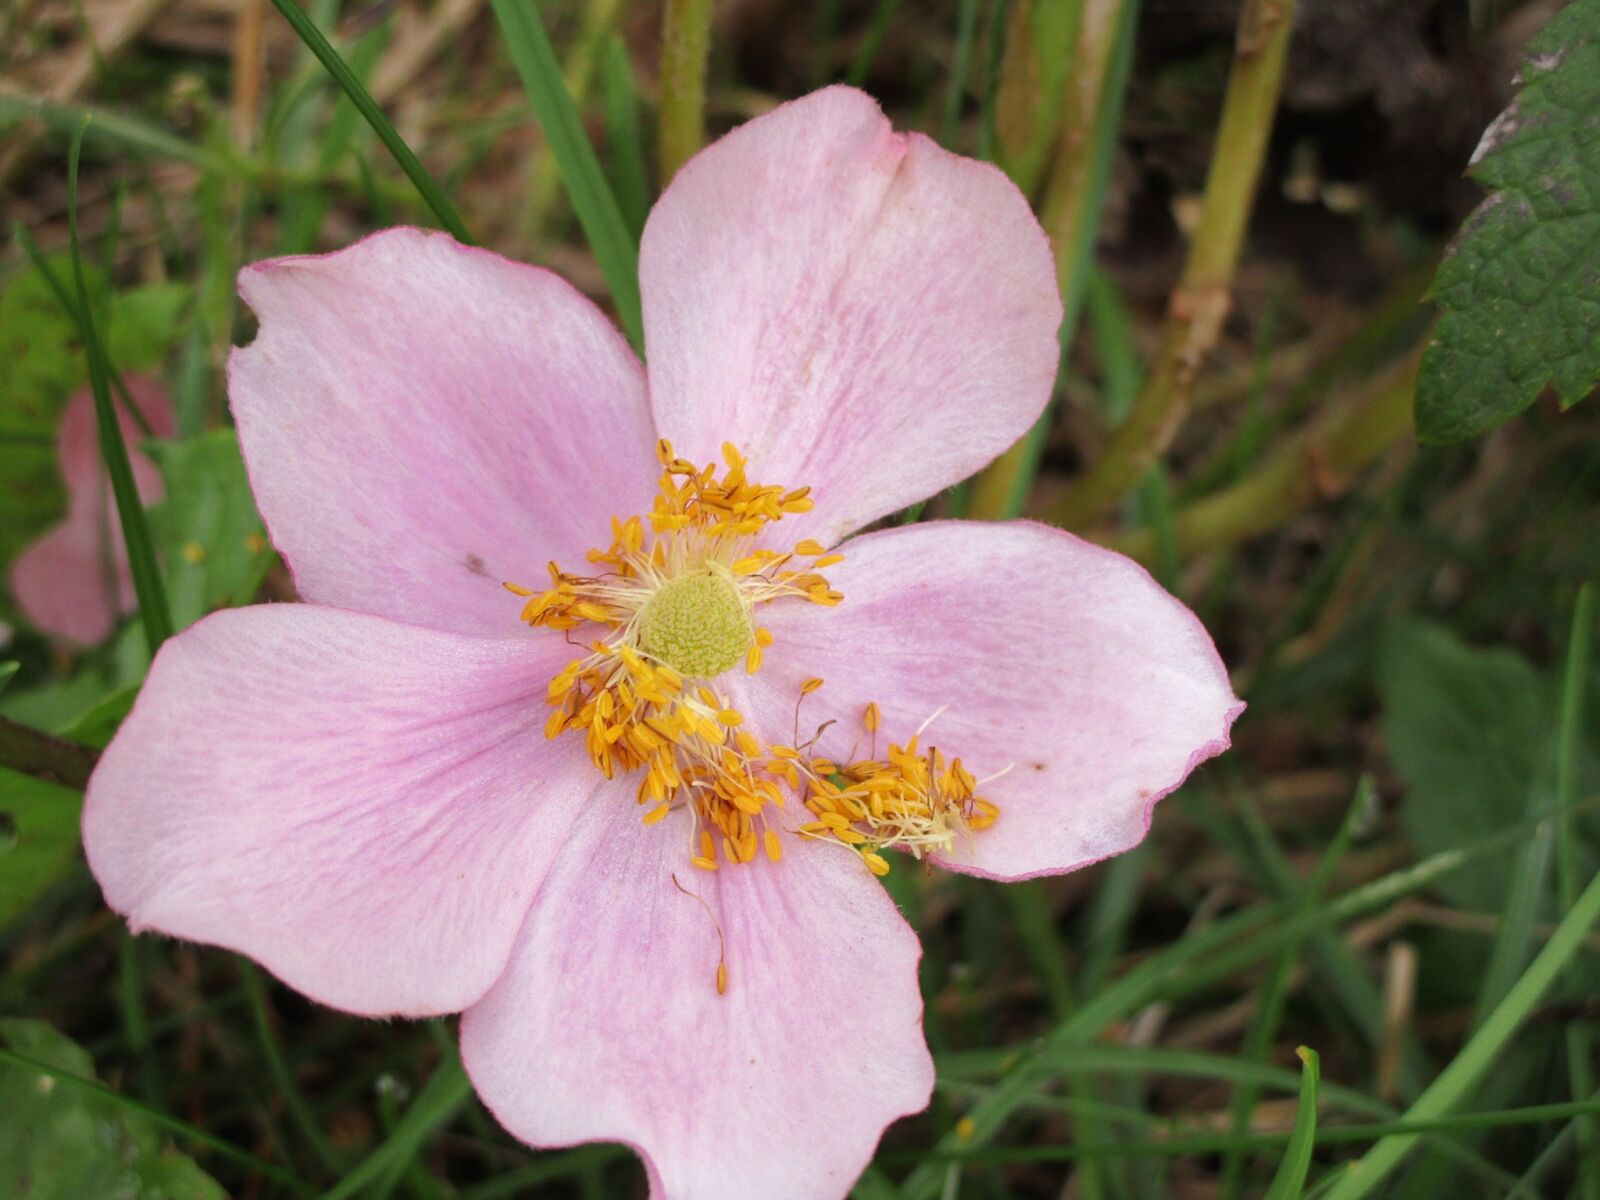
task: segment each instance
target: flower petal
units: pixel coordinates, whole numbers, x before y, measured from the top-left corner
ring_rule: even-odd
[[[1016,440],[1040,414],[1054,384],[1061,309],[1048,242],[1020,192],[995,167],[946,152],[921,134],[895,134],[874,100],[853,88],[832,87],[785,105],[736,129],[686,164],[655,206],[644,232],[640,265],[652,400],[659,429],[686,458],[715,461],[720,443],[729,439],[750,457],[752,476],[764,482],[813,486],[817,509],[793,523],[797,535],[829,541],[970,475]]]
[[[555,275],[457,244],[444,234],[401,228],[382,232],[336,254],[261,262],[240,273],[240,292],[262,321],[260,335],[230,361],[230,394],[258,505],[305,598],[452,631],[493,635],[522,632],[502,581],[540,582],[547,560],[575,561],[607,534],[606,517],[648,510],[657,466],[641,367],[613,327],[591,303]]]
[[[502,970],[530,900],[597,778],[574,740],[546,742],[541,729],[546,683],[571,653],[560,640],[467,639],[342,610],[285,604],[224,611],[205,619],[163,646],[133,710],[90,779],[84,816],[85,849],[108,902],[134,926],[234,949],[257,959],[286,982],[325,1004],[370,1015],[454,1012],[478,999]]]
[[[595,805],[537,897],[506,974],[462,1019],[462,1056],[481,1097],[511,1133],[537,1146],[624,1140],[644,1155],[654,1200],[829,1200],[844,1196],[868,1161],[885,1124],[926,1104],[934,1072],[920,1029],[916,939],[881,888],[848,852],[790,837],[781,864],[759,860],[709,875],[688,865],[686,817],[645,829],[629,796],[612,807]],[[716,912],[726,943],[727,993],[715,989],[720,940],[711,913]]]
[[[58,439],[58,463],[69,496],[65,518],[19,555],[12,567],[11,584],[19,609],[36,628],[69,641],[91,646],[105,640],[120,617],[136,608],[136,599],[115,501],[101,465],[97,424],[92,392],[87,387],[72,396],[63,412]],[[138,447],[144,434],[119,402],[116,407],[138,495],[147,505],[161,498],[165,489],[158,469]],[[130,374],[125,380],[129,394],[157,436],[171,436],[175,419],[168,393],[153,379]]]
[[[958,756],[979,779],[1005,771],[979,792],[1000,806],[999,820],[940,858],[941,864],[989,878],[1014,879],[1067,871],[1127,850],[1144,838],[1155,802],[1178,786],[1195,766],[1227,748],[1229,726],[1243,706],[1234,697],[1223,665],[1199,620],[1131,560],[1041,524],[938,522],[866,535],[844,545],[845,561],[826,572],[845,600],[837,609],[776,602],[761,614],[775,638],[753,694],[757,718],[771,721],[792,710],[803,678],[820,675],[827,684],[806,701],[801,720],[802,737],[830,718],[840,722],[821,742],[823,752],[848,753],[868,702],[877,701],[883,714],[878,746],[904,742],[932,718],[922,742]]]

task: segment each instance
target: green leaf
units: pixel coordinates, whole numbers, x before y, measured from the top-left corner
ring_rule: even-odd
[[[0,1195],[27,1200],[84,1200],[87,1196],[136,1200],[223,1200],[224,1190],[191,1159],[172,1149],[153,1125],[110,1100],[76,1088],[61,1087],[53,1076],[11,1064],[0,1065],[0,1167]],[[40,1020],[0,1019],[0,1043],[13,1051],[78,1076],[92,1077],[92,1062],[84,1049]]]
[[[1399,813],[1406,833],[1418,853],[1431,856],[1532,816],[1549,796],[1549,766],[1555,720],[1555,681],[1512,652],[1502,649],[1478,650],[1465,645],[1444,628],[1414,619],[1389,625],[1380,639],[1375,675],[1383,707],[1383,729],[1390,756],[1409,789]],[[1470,864],[1438,885],[1444,896],[1468,910],[1499,909],[1516,858],[1500,855]],[[1592,784],[1600,784],[1592,752],[1582,757],[1581,775]]]
[[[1473,175],[1494,192],[1469,219],[1452,254],[1441,267],[1431,294],[1446,311],[1423,361],[1417,389],[1415,423],[1423,442],[1457,441],[1503,422],[1532,403],[1548,383],[1566,408],[1578,401],[1600,381],[1600,98],[1600,0],[1577,0],[1557,14],[1530,44],[1517,99],[1488,129],[1475,157]]]
[[[274,558],[253,500],[236,436],[231,430],[218,430],[182,440],[148,443],[145,448],[163,474],[166,496],[149,510],[152,528],[164,563],[164,575],[176,629],[182,629],[213,609],[251,602]]]
[[[79,817],[83,796],[78,791],[0,767],[0,929],[9,924],[69,868],[77,852],[79,840]],[[0,1195],[11,1195],[0,1186]],[[0,1112],[8,1111],[0,1101]],[[0,1151],[0,1165],[6,1160]]]
[[[1314,1051],[1302,1046],[1296,1050],[1303,1063],[1302,1082],[1296,1118],[1289,1143],[1264,1200],[1297,1200],[1302,1194],[1314,1147],[1317,1123],[1317,1097],[1319,1073],[1319,1057]]]

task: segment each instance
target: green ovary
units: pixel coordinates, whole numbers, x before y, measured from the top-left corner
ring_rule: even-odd
[[[662,585],[645,605],[638,617],[638,635],[641,648],[686,677],[712,677],[732,667],[748,652],[754,636],[746,608],[733,582],[719,575],[705,572],[681,576]]]

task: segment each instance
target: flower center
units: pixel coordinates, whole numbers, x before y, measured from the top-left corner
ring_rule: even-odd
[[[683,575],[661,584],[640,610],[637,619],[638,647],[684,676],[708,678],[721,674],[744,658],[754,643],[754,629],[737,585],[720,573],[707,570]]]

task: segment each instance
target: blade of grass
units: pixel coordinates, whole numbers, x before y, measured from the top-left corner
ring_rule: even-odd
[[[638,96],[627,46],[619,36],[611,34],[607,42],[604,81],[608,164],[619,207],[631,235],[637,239],[642,232],[650,202]]]
[[[863,86],[870,72],[899,4],[899,0],[878,0],[865,33],[847,71],[846,82],[855,87]]]
[[[1282,950],[1261,990],[1257,1008],[1246,1033],[1242,1055],[1250,1061],[1265,1061],[1276,1039],[1287,1002],[1289,977],[1300,954],[1301,942],[1295,939]],[[1295,913],[1307,912],[1320,901],[1321,894],[1348,850],[1360,820],[1374,800],[1375,790],[1371,778],[1363,775],[1338,831],[1293,903]],[[1234,1133],[1247,1132],[1257,1097],[1256,1088],[1248,1086],[1235,1090],[1230,1107],[1231,1127]],[[1234,1153],[1225,1159],[1219,1191],[1224,1200],[1238,1196],[1243,1185],[1244,1156]],[[1316,1068],[1308,1062],[1307,1071],[1314,1073]]]
[[[1157,1140],[1109,1143],[1096,1146],[1066,1145],[983,1147],[939,1147],[930,1153],[939,1160],[1008,1163],[1060,1162],[1091,1158],[1172,1157],[1210,1156],[1231,1148],[1266,1150],[1284,1148],[1294,1142],[1295,1131],[1283,1133],[1267,1132],[1241,1135],[1213,1134],[1178,1136]],[[1462,1114],[1318,1128],[1311,1139],[1313,1146],[1359,1144],[1403,1137],[1413,1141],[1430,1134],[1455,1135],[1466,1132],[1539,1124],[1600,1113],[1600,1101],[1589,1100]],[[900,1154],[884,1154],[883,1161],[892,1162],[907,1157]],[[1337,1196],[1340,1190],[1337,1184],[1326,1192],[1329,1197]]]
[[[124,1095],[94,1080],[81,1077],[0,1046],[0,1063],[35,1072],[119,1106],[179,1137],[211,1150],[289,1189],[297,1195],[308,1196],[312,1194],[308,1185],[292,1174],[202,1129]]]
[[[292,0],[272,0],[280,13],[339,86],[372,128],[445,229],[460,242],[471,244],[473,240],[451,202],[377,104],[356,75],[308,15]]]
[[[510,53],[550,147],[569,198],[605,278],[625,333],[637,351],[643,353],[644,343],[638,275],[638,251],[569,94],[537,7],[522,0],[491,0]]]
[[[327,1140],[318,1124],[285,1059],[277,1036],[272,1027],[265,986],[254,964],[242,957],[236,957],[235,963],[248,1003],[253,1024],[273,1080],[294,1124],[323,1167],[335,1177],[346,1169],[346,1165]]]
[[[988,1099],[973,1108],[959,1138],[953,1131],[939,1140],[938,1149],[978,1145],[992,1137],[1049,1071],[1046,1056],[1067,1054],[1093,1039],[1107,1026],[1155,1000],[1169,999],[1199,991],[1277,952],[1289,942],[1387,904],[1428,885],[1459,867],[1519,842],[1535,823],[1521,822],[1465,846],[1444,851],[1350,891],[1303,914],[1291,915],[1286,904],[1264,904],[1218,921],[1159,952],[1083,1002],[1069,1018],[1018,1059]],[[942,1184],[945,1167],[931,1162],[913,1171],[901,1188],[908,1200],[932,1200]]]
[[[1558,822],[1556,857],[1558,898],[1561,910],[1569,912],[1576,900],[1580,875],[1578,827],[1569,807],[1576,798],[1579,749],[1582,743],[1584,699],[1589,672],[1596,605],[1596,585],[1591,581],[1580,588],[1574,608],[1560,703],[1556,764],[1556,805],[1563,813]],[[1596,1089],[1593,1059],[1595,1040],[1592,1024],[1576,1019],[1565,1030],[1570,1088],[1574,1097],[1593,1095]],[[1578,1193],[1583,1200],[1600,1200],[1600,1124],[1590,1117],[1577,1119],[1574,1132],[1579,1148]]]
[[[371,1183],[385,1176],[396,1164],[408,1161],[417,1151],[424,1139],[438,1127],[450,1120],[471,1095],[471,1085],[457,1057],[453,1056],[440,1064],[388,1138],[334,1187],[321,1195],[320,1200],[346,1200]]]
[[[152,657],[173,629],[153,543],[111,395],[111,365],[96,328],[84,270],[78,228],[78,176],[85,124],[76,132],[69,151],[67,204],[70,252],[77,295],[76,313],[84,340],[99,435],[100,450],[110,478],[148,649]]]
[[[1406,1122],[1434,1121],[1466,1099],[1557,976],[1562,973],[1600,911],[1600,875],[1595,876],[1565,915],[1553,935],[1497,1008],[1490,1014],[1463,1049],[1406,1113]],[[1406,1156],[1417,1140],[1416,1133],[1400,1133],[1387,1136],[1347,1169],[1339,1183],[1328,1194],[1330,1200],[1360,1200],[1381,1184]]]
[[[956,143],[961,114],[970,75],[973,48],[977,30],[978,0],[959,0],[957,20],[956,42],[948,79],[941,129],[940,141],[949,149],[958,150]]]
[[[1316,1140],[1317,1120],[1319,1060],[1315,1051],[1303,1046],[1295,1051],[1303,1063],[1303,1079],[1295,1123],[1282,1162],[1263,1200],[1299,1200],[1302,1194]]]

